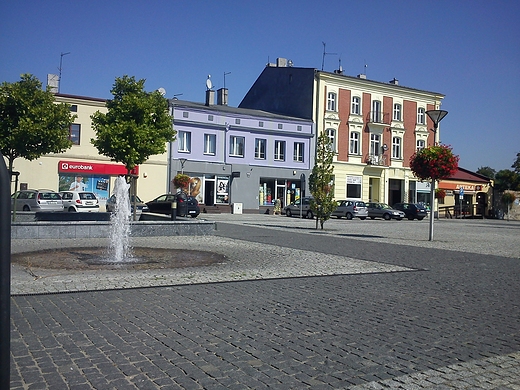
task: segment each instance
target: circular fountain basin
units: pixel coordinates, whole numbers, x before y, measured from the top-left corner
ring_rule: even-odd
[[[11,262],[25,267],[53,269],[78,270],[122,269],[135,270],[179,268],[207,266],[225,262],[227,257],[216,253],[205,251],[136,247],[132,248],[132,257],[125,258],[121,261],[114,261],[106,247],[92,248],[70,248],[46,250],[20,253],[11,255]]]

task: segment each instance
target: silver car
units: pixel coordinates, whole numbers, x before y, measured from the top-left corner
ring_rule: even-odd
[[[338,200],[336,210],[330,215],[340,218],[345,217],[348,221],[354,218],[358,218],[364,221],[368,216],[368,211],[365,202],[357,200],[351,200],[348,199],[344,200]]]
[[[15,200],[16,198],[16,211],[63,211],[63,204],[62,199],[59,193],[49,190],[23,190],[11,195],[11,208],[14,209]]]
[[[292,203],[288,205],[284,208],[284,212],[287,217],[292,217],[293,215],[313,219],[314,215],[310,207],[310,202],[312,198],[310,197],[304,197],[303,199],[299,199]]]
[[[373,202],[369,202],[365,205],[367,205],[368,212],[368,216],[372,219],[378,218],[382,218],[385,220],[389,220],[393,219],[397,220],[401,220],[406,217],[403,211],[393,209],[389,205],[385,203]]]
[[[59,193],[62,197],[64,211],[73,212],[99,212],[99,202],[95,194],[91,192],[75,191],[64,191]]]

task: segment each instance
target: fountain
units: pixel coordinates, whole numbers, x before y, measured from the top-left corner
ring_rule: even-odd
[[[112,213],[110,221],[110,238],[109,255],[113,262],[119,263],[133,258],[132,251],[130,244],[130,237],[131,229],[130,225],[131,211],[131,207],[129,193],[130,184],[128,184],[123,176],[116,177],[114,188],[114,192],[116,200],[115,207],[115,211]]]

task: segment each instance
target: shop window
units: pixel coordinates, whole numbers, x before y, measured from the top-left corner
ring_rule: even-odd
[[[357,199],[361,199],[362,180],[362,176],[347,176],[347,180],[346,195],[347,198]]]

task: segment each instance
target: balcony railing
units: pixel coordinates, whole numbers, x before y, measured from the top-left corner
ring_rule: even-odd
[[[370,123],[385,124],[389,125],[390,123],[390,114],[379,111],[370,111],[366,120]]]
[[[386,157],[383,155],[378,155],[369,154],[366,158],[366,163],[370,165],[381,166],[386,166]]]

